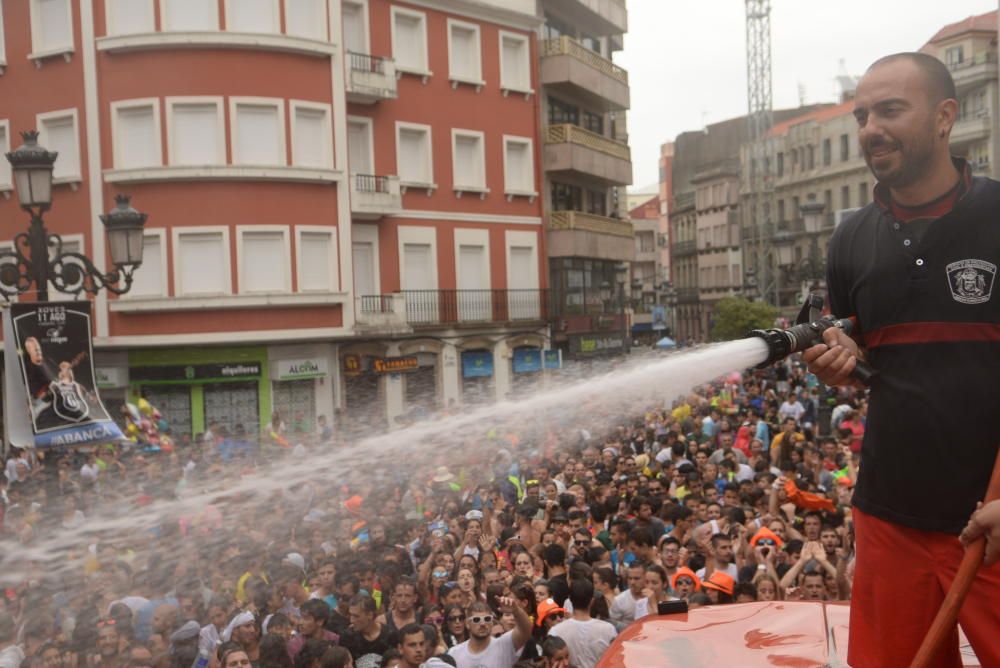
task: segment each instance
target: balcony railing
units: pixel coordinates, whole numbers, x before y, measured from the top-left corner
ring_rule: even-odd
[[[348,66],[347,94],[348,101],[366,104],[372,104],[385,99],[393,99],[397,97],[397,91],[395,61],[391,59],[367,54],[348,51],[346,54]]]
[[[489,323],[502,323],[520,321],[535,321],[544,320],[548,318],[547,290],[535,289],[487,289],[483,290],[406,290],[401,293],[405,302],[406,321],[412,325],[429,325]]]
[[[394,312],[394,305],[395,299],[393,295],[363,295],[358,298],[358,308],[359,312],[367,314],[390,314]]]
[[[587,48],[569,36],[562,36],[557,38],[544,40],[541,45],[541,53],[542,57],[550,56],[567,55],[594,68],[628,86],[628,75],[627,71],[599,54]]]
[[[380,74],[385,74],[385,59],[377,56],[349,51],[348,56],[350,67],[352,71]]]
[[[685,304],[698,302],[699,298],[699,289],[696,287],[682,287],[677,289],[677,297],[678,303]]]
[[[971,58],[962,60],[958,62],[946,63],[949,70],[954,71],[961,70],[978,65],[998,62],[998,54],[992,51],[979,53],[975,55]]]
[[[549,214],[549,229],[556,230],[578,229],[603,234],[634,238],[634,229],[631,223],[603,216],[576,211],[554,211]]]
[[[352,213],[355,217],[365,219],[376,219],[386,215],[392,215],[402,210],[402,199],[399,178],[395,176],[364,174],[351,174],[351,203]]]
[[[625,161],[631,161],[631,153],[628,145],[572,124],[547,125],[546,132],[546,144],[571,143],[585,147]]]
[[[354,177],[356,181],[355,185],[357,192],[368,193],[389,193],[389,177],[383,176],[364,174],[355,174]]]
[[[697,252],[696,240],[688,240],[686,241],[681,241],[672,245],[672,255],[675,257],[682,257],[692,255]]]

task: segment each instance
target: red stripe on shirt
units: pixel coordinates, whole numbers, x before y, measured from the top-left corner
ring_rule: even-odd
[[[1000,342],[1000,324],[967,322],[913,322],[888,326],[864,333],[864,342],[867,348],[889,345],[898,345],[948,342],[975,341]]]

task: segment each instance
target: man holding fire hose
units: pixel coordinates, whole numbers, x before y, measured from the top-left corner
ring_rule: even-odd
[[[916,52],[885,57],[872,65],[858,85],[854,110],[865,160],[878,181],[874,201],[839,226],[830,241],[827,279],[832,313],[857,320],[851,336],[833,326],[823,333],[824,342],[802,353],[812,372],[828,385],[856,385],[851,374],[860,358],[875,368],[854,504],[857,539],[857,567],[852,599],[849,662],[854,667],[906,665],[915,654],[946,594],[964,553],[958,537],[984,495],[997,452],[996,417],[1000,410],[995,374],[1000,370],[1000,289],[995,280],[1000,257],[1000,182],[972,177],[967,162],[950,157],[949,136],[958,114],[955,85],[947,68],[938,59]],[[1000,563],[982,567],[958,618],[983,666],[1000,666]],[[941,650],[936,666],[960,666],[957,639]]]

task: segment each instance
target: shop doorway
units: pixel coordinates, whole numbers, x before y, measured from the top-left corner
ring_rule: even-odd
[[[141,386],[140,393],[154,408],[158,409],[163,417],[169,423],[171,436],[176,439],[183,434],[193,435],[191,387],[186,385],[158,385],[156,386]]]
[[[232,434],[236,425],[241,424],[249,435],[257,435],[260,429],[259,421],[258,382],[233,382],[229,383],[206,384],[203,389],[205,422],[206,427],[216,421],[220,427],[224,427]]]
[[[435,411],[439,407],[438,386],[437,354],[429,353],[418,353],[417,356],[419,365],[417,369],[403,374],[405,387],[404,394],[406,411],[421,414],[428,414]]]
[[[273,409],[279,412],[288,428],[294,433],[310,435],[314,435],[316,431],[316,403],[315,380],[303,380],[273,381],[272,388],[272,399]]]

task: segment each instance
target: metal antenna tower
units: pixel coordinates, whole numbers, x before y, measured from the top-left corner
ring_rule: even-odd
[[[747,77],[748,111],[748,193],[745,230],[749,237],[744,245],[744,265],[755,279],[762,299],[778,306],[777,280],[771,242],[774,232],[773,216],[774,192],[772,148],[767,136],[773,124],[772,107],[771,35],[771,0],[745,0],[746,21]]]

